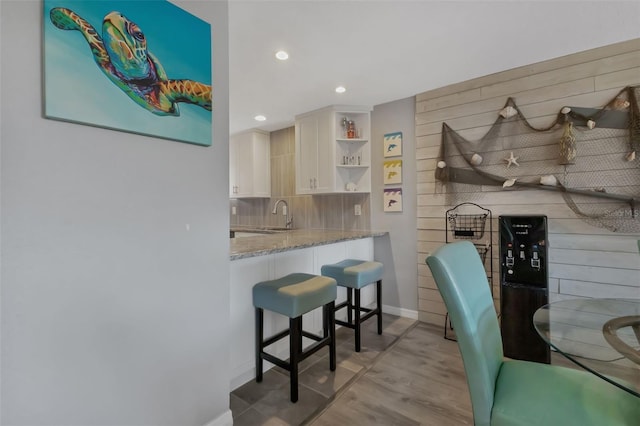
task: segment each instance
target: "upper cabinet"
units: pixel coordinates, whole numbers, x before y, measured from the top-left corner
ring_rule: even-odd
[[[371,192],[371,145],[369,140],[370,130],[370,108],[359,106],[332,106],[297,116],[295,126],[296,180],[296,194],[312,194],[353,192],[366,193]]]
[[[252,130],[235,135],[230,138],[229,151],[230,160],[229,164],[230,176],[230,198],[267,198],[271,197],[270,152],[270,137],[269,133],[257,130]]]
[[[297,117],[295,129],[296,177],[296,194],[324,193],[331,192],[332,184],[329,164],[331,163],[332,151],[330,144],[331,136],[330,130],[331,122],[331,111],[323,111],[312,114]]]

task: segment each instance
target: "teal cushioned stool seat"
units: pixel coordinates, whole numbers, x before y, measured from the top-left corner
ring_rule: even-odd
[[[266,360],[285,369],[290,372],[291,401],[295,403],[298,399],[298,364],[324,346],[329,346],[330,360],[330,370],[334,371],[336,367],[335,324],[335,301],[337,294],[336,281],[332,278],[302,273],[293,273],[277,279],[261,282],[254,285],[253,290],[253,302],[256,314],[256,381],[261,383],[263,376],[263,360]],[[264,309],[289,317],[289,328],[265,339],[263,333]],[[319,336],[309,332],[303,331],[302,320],[304,314],[323,306],[323,335]],[[289,335],[289,360],[285,361],[268,353],[263,349]],[[302,347],[302,336],[316,341],[303,351]]]
[[[532,426],[589,426],[640,425],[640,399],[589,372],[527,361],[508,360],[504,358],[501,335],[496,312],[482,261],[474,245],[469,240],[442,245],[426,259],[455,329],[464,366],[473,410],[474,425],[481,426],[527,425]]]
[[[297,317],[314,309],[335,300],[337,293],[335,280],[327,277],[301,273],[294,273],[281,278],[256,284],[253,288],[253,300],[254,306],[269,310],[293,318]]]
[[[361,323],[366,320],[375,315],[377,316],[377,330],[378,334],[382,334],[381,300],[381,282],[383,271],[383,264],[375,261],[367,261],[355,259],[346,259],[334,264],[323,265],[321,269],[321,275],[336,279],[338,285],[347,288],[347,300],[337,305],[334,309],[337,311],[345,307],[347,308],[347,321],[337,320],[335,322],[341,325],[355,330],[355,352],[361,352]],[[363,287],[376,282],[376,307],[372,309],[361,306],[361,298],[360,291]],[[364,312],[364,316],[360,314]]]

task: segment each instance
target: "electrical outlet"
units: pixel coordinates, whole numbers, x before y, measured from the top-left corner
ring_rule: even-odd
[[[236,215],[237,214],[236,207],[237,206],[232,206],[231,213],[232,215]]]
[[[361,206],[360,204],[356,204],[354,207],[354,213],[356,216],[360,216],[362,212],[361,211]]]

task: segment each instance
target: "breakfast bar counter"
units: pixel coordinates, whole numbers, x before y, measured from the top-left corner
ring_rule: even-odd
[[[231,371],[230,389],[232,390],[255,378],[255,309],[253,305],[252,290],[256,283],[279,278],[291,273],[304,273],[320,275],[322,265],[335,263],[345,259],[375,260],[374,238],[387,236],[387,231],[367,231],[313,230],[309,229],[287,230],[236,228],[230,228],[235,237],[230,239],[230,283],[229,288],[230,322],[229,337],[226,341],[230,349]],[[286,328],[289,318],[272,312],[264,312],[264,335],[272,335]],[[322,333],[322,307],[304,314],[305,330],[318,334]],[[364,307],[373,303],[375,297],[374,286],[362,290],[361,302]],[[275,342],[273,349],[277,357],[286,358],[288,353],[288,342]],[[346,300],[346,290],[339,288],[336,303]],[[338,314],[339,319],[344,319],[344,310]],[[266,368],[270,368],[271,364],[265,362]]]
[[[354,231],[332,230],[300,229],[295,230],[286,230],[276,231],[272,233],[265,233],[250,237],[239,237],[230,239],[230,260],[234,260],[277,253],[311,247],[359,239],[384,236],[388,232],[384,231],[358,230]],[[257,230],[244,230],[241,228],[233,228],[237,232],[255,233]]]

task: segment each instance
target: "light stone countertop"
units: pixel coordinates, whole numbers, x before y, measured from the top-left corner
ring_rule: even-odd
[[[386,235],[388,231],[375,231],[367,230],[353,231],[331,230],[300,229],[296,230],[283,231],[271,234],[266,234],[234,238],[230,238],[230,260],[234,260],[251,257],[266,255],[281,252],[351,240],[373,237],[378,237]]]

